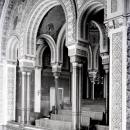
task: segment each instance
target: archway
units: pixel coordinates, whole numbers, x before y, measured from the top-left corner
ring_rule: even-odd
[[[7,59],[5,66],[6,70],[5,68],[6,71],[3,73],[7,75],[6,76],[4,86],[4,97],[5,101],[4,101],[3,105],[5,108],[5,113],[4,111],[5,116],[3,120],[4,120],[5,125],[6,123],[6,122],[11,120],[15,121],[16,119],[16,111],[17,107],[16,96],[16,89],[18,86],[17,87],[17,82],[15,81],[17,81],[16,77],[17,71],[18,55],[19,46],[20,38],[16,35],[14,35],[10,37],[7,44],[6,52],[7,56],[6,54],[6,61]],[[9,95],[10,95],[10,98],[6,97]]]
[[[91,48],[91,54],[89,50],[87,55],[91,55],[91,57],[87,57],[88,66],[85,67],[88,67],[89,82],[89,89],[87,86],[88,91],[90,91],[90,93],[91,99],[95,100],[95,98],[99,98],[100,97],[103,99],[103,94],[104,96],[106,93],[105,102],[103,100],[103,104],[104,103],[102,112],[106,113],[106,118],[102,119],[106,121],[106,124],[108,124],[108,112],[109,107],[108,106],[109,102],[108,93],[108,81],[109,81],[108,77],[108,73],[106,74],[104,73],[107,71],[109,71],[109,62],[105,63],[104,62],[104,58],[106,55],[106,58],[109,57],[108,43],[106,34],[105,33],[106,29],[104,23],[104,9],[103,5],[99,2],[88,2],[83,6],[85,7],[80,10],[81,13],[80,13],[78,21],[79,33],[78,37],[84,41],[86,41],[86,44],[88,44],[87,49],[88,50],[88,48]],[[107,75],[107,79],[104,78],[106,77],[102,75],[106,75]],[[100,88],[105,87],[104,88],[104,94],[103,93],[103,89]],[[98,90],[100,89],[100,91],[95,91],[94,89]],[[106,67],[105,65],[107,64],[108,66]],[[103,82],[103,78],[105,79]],[[102,57],[103,61],[101,60]],[[92,59],[92,62],[88,62],[91,61]],[[91,60],[88,59],[91,58]],[[98,86],[99,88],[99,89],[97,88]],[[101,94],[101,95],[99,94],[100,92]],[[104,124],[104,122],[101,123]],[[102,101],[98,101],[101,102],[102,102]]]

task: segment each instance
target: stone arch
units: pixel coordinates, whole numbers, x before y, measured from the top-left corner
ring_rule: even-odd
[[[86,37],[79,34],[85,34],[84,35],[86,34],[84,29],[86,28],[83,29],[82,26],[85,26],[87,20],[89,16],[92,12],[95,13],[93,12],[97,12],[103,9],[104,9],[104,5],[103,4],[99,2],[94,2],[94,1],[92,2],[86,2],[86,4],[84,4],[83,8],[80,9],[78,20],[78,37],[80,38],[84,37],[82,38]],[[107,49],[106,44],[104,41],[103,27],[96,22],[94,21],[92,21],[96,26],[98,29],[100,33],[100,53],[103,53],[105,51],[106,53]],[[85,18],[83,17],[85,12],[87,11],[86,17]],[[82,32],[83,30],[83,33]]]
[[[83,16],[86,11],[87,11],[87,18],[93,10],[95,10],[100,9],[100,10],[104,8],[102,3],[93,1],[89,1],[91,2],[86,2],[83,6],[79,11],[78,20],[78,34],[79,38],[82,31],[82,29],[81,31],[82,27],[81,29],[82,23],[84,19]]]
[[[69,41],[66,43],[69,43],[74,40],[74,33],[75,35],[74,27],[75,23],[74,25],[75,18],[74,13],[72,6],[72,4],[70,0],[63,1],[59,0],[46,0],[42,1],[44,0],[39,0],[34,6],[32,9],[26,22],[27,27],[24,37],[24,42],[26,45],[26,49],[25,47],[26,52],[24,52],[28,55],[30,55],[35,56],[35,52],[36,52],[35,48],[36,42],[36,37],[39,25],[40,25],[40,23],[48,11],[52,8],[58,5],[60,5],[62,6],[64,11],[65,11],[66,19],[67,24],[68,22],[68,26],[66,26],[67,33],[66,33],[68,37],[67,41]]]
[[[67,24],[64,24],[61,29],[58,36],[57,41],[57,62],[63,63],[63,48],[66,37],[65,33],[66,25]]]
[[[98,45],[94,48],[93,55],[93,61],[94,69],[93,67],[94,70],[98,70],[98,62],[99,50],[99,46]]]
[[[92,19],[92,23],[94,23],[98,29],[99,31],[100,37],[99,41],[100,40],[99,42],[100,46],[100,53],[108,52],[108,46],[106,45],[104,31],[105,31],[102,25],[93,20]]]
[[[16,62],[17,60],[17,53],[19,52],[17,52],[19,44],[19,38],[18,37],[14,35],[15,36],[11,36],[8,41],[7,44],[6,55],[7,53],[6,57],[7,61],[11,61]]]
[[[48,44],[50,48],[51,52],[51,63],[56,63],[56,54],[57,56],[56,51],[56,44],[54,40],[51,36],[46,34],[41,34],[43,35],[40,35],[38,39],[45,39],[45,40]]]
[[[43,65],[42,66],[43,61],[42,63],[42,57],[45,50],[47,46],[43,44],[39,46],[36,53],[36,61],[35,66],[37,66],[42,67]]]
[[[93,62],[92,59],[93,59],[92,56],[92,50],[90,44],[87,49],[87,53],[88,65],[88,70],[92,70],[93,65],[92,67]]]

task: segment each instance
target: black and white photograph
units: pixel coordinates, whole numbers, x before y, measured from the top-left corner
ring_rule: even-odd
[[[0,0],[0,130],[130,130],[130,0]]]

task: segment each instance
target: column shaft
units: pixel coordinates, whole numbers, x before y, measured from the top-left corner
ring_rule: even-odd
[[[25,124],[23,123],[25,123],[25,110],[26,102],[25,104],[26,94],[26,88],[27,84],[26,79],[26,72],[22,72],[22,91],[21,104],[21,123]]]
[[[59,106],[58,101],[58,97],[59,99],[58,94],[58,89],[59,85],[58,87],[59,83],[58,84],[59,80],[58,82],[59,78],[58,76],[55,76],[55,114],[58,114],[58,109],[59,107],[58,104]]]
[[[94,86],[95,88],[94,84],[95,85],[94,79],[92,82],[92,100],[96,99],[95,98],[95,91],[94,93],[95,89]]]
[[[80,130],[81,113],[80,106],[81,108],[81,87],[82,83],[80,82],[82,81],[81,74],[82,76],[81,71],[81,66],[77,63],[72,63],[73,68],[72,77],[72,129],[75,130]]]
[[[105,84],[106,88],[106,123],[108,126],[109,122],[109,81],[108,83],[109,79],[109,73],[107,72],[105,77],[106,79],[106,86]]]
[[[106,98],[106,82],[107,78],[106,80],[106,75],[104,75],[104,79],[103,92],[103,98]]]
[[[35,70],[35,95],[34,108],[34,112],[40,112],[41,110],[41,68],[36,67]]]
[[[88,75],[87,78],[87,82],[86,80],[87,84],[86,82],[87,86],[87,91],[86,94],[87,92],[86,98],[89,98],[89,86]]]
[[[30,80],[31,76],[31,72],[27,72],[27,124],[31,123],[29,122],[30,120],[30,82],[31,78]]]

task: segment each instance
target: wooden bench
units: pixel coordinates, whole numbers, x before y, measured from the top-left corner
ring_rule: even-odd
[[[71,122],[63,121],[56,120],[42,119],[38,119],[40,120],[36,120],[36,126],[39,126],[40,123],[40,127],[49,128],[55,130],[71,130],[72,124]]]
[[[61,115],[57,114],[59,115],[51,114],[51,120],[59,120],[67,122],[66,121],[72,122],[72,115]],[[90,118],[86,116],[81,116],[81,125],[83,126],[87,126],[87,128],[90,124]]]
[[[81,116],[85,116],[90,118],[94,120],[102,120],[103,118],[103,112],[87,111],[82,111],[81,114]],[[67,115],[72,115],[72,110],[61,110],[57,113],[64,116]]]

